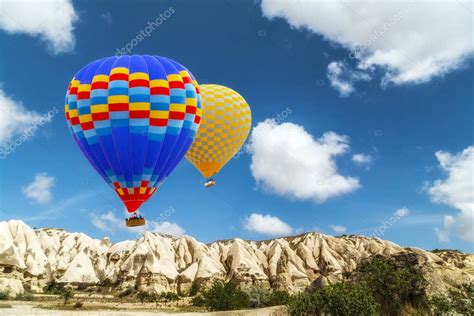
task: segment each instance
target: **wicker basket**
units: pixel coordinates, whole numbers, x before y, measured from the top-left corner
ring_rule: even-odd
[[[124,222],[126,222],[126,226],[129,227],[144,226],[145,224],[146,223],[144,218],[130,218],[132,219],[128,219]]]

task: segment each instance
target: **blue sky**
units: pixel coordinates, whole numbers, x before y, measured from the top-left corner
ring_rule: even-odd
[[[194,3],[179,1],[101,2],[56,0],[35,7],[12,3],[0,8],[0,108],[2,112],[0,131],[1,158],[0,163],[0,220],[23,219],[33,227],[61,227],[69,231],[81,231],[98,238],[108,235],[115,241],[134,237],[137,233],[120,227],[124,213],[121,201],[86,161],[72,140],[63,113],[65,91],[72,75],[90,61],[113,54],[127,45],[132,54],[154,54],[173,58],[188,67],[200,83],[217,83],[233,88],[247,100],[252,110],[252,127],[262,131],[249,138],[248,146],[219,173],[217,186],[205,190],[200,173],[184,159],[159,190],[141,209],[150,222],[149,230],[178,234],[187,234],[205,242],[228,238],[261,239],[315,230],[328,234],[374,234],[405,246],[474,250],[473,127],[472,4],[462,1],[426,8],[406,3],[371,5],[363,10],[363,2],[341,2],[330,7],[313,4],[261,1],[202,1]],[[153,21],[157,21],[161,13],[160,25],[140,41],[131,41]],[[23,139],[24,131],[49,111],[51,118],[34,128],[34,134]],[[445,24],[437,27],[438,19],[444,17]]]

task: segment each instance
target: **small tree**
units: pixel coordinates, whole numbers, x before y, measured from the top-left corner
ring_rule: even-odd
[[[358,285],[350,285],[342,282],[336,284],[330,285],[313,293],[302,293],[291,296],[288,300],[289,311],[291,315],[310,315],[329,314],[333,316],[360,315],[377,315],[378,305],[368,290]]]
[[[145,301],[149,300],[150,296],[150,294],[149,293],[144,291],[140,291],[137,296],[141,303],[142,304],[144,304]]]
[[[66,289],[62,294],[63,299],[64,301],[64,305],[66,305],[68,303],[70,299],[74,297],[74,291],[70,288]]]
[[[251,306],[250,300],[248,294],[239,289],[234,283],[230,282],[224,282],[220,280],[214,280],[210,288],[204,291],[202,294],[202,302],[199,302],[201,299],[193,300],[193,303],[202,303],[208,310],[212,311],[235,310],[246,308]]]

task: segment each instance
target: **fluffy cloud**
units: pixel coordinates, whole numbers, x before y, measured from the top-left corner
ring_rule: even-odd
[[[455,228],[456,222],[456,221],[453,216],[448,215],[444,217],[443,226],[443,228],[435,228],[435,231],[439,241],[444,242],[448,242],[450,241],[450,237],[451,231]]]
[[[246,218],[243,225],[244,229],[251,232],[272,236],[286,235],[290,235],[293,231],[292,227],[275,216],[253,213],[248,217]]]
[[[34,181],[25,187],[22,188],[23,194],[28,198],[32,200],[37,203],[42,204],[49,202],[52,198],[52,194],[51,190],[55,184],[55,178],[47,175],[46,173],[38,173],[35,177]]]
[[[342,234],[346,233],[347,230],[345,226],[339,225],[331,225],[333,224],[329,225],[329,226],[333,231],[333,232],[338,234]]]
[[[474,171],[474,146],[470,146],[457,154],[453,154],[443,151],[436,152],[436,156],[439,162],[441,168],[448,176],[444,179],[439,179],[428,185],[426,189],[433,202],[445,204],[459,210],[459,214],[455,217],[449,216],[445,216],[443,229],[438,229],[437,233],[441,240],[449,240],[449,234],[452,230],[456,230],[460,238],[467,241],[474,242],[474,183],[473,179]]]
[[[123,219],[118,218],[113,211],[109,211],[101,214],[92,213],[90,214],[93,225],[101,230],[106,231],[113,232],[117,230],[125,230],[129,232],[136,233],[143,233],[143,227],[126,227]],[[177,236],[181,236],[185,234],[185,230],[178,225],[178,224],[166,221],[159,222],[157,221],[147,221],[147,230],[152,232],[161,234]],[[124,218],[129,214],[125,211]]]
[[[370,164],[372,161],[372,156],[368,155],[369,154],[357,153],[359,154],[354,154],[352,157],[352,161],[358,164]]]
[[[0,29],[12,34],[21,33],[37,37],[46,42],[50,50],[56,54],[71,51],[74,47],[75,39],[73,33],[73,25],[78,19],[71,0],[27,1],[24,0],[20,1],[2,1],[0,8]]]
[[[2,119],[0,121],[0,145],[5,145],[13,138],[20,134],[25,133],[28,128],[32,127],[35,122],[39,122],[43,117],[39,114],[35,112],[26,110],[21,103],[15,101],[10,98],[0,88],[0,111]]]
[[[92,221],[93,225],[101,230],[106,231],[113,231],[117,228],[125,228],[123,220],[119,219],[115,215],[112,211],[108,211],[107,213],[101,214],[96,214],[94,213],[90,214]]]
[[[326,39],[339,44],[351,51],[349,56],[356,61],[358,69],[369,72],[376,67],[384,72],[382,84],[391,83],[398,84],[427,82],[436,76],[441,76],[461,66],[466,59],[472,56],[474,49],[472,38],[472,14],[469,9],[472,5],[469,0],[438,1],[434,6],[422,1],[373,1],[359,2],[324,0],[316,1],[262,0],[261,5],[263,15],[270,19],[279,17],[284,19],[294,28],[307,30],[321,35]],[[351,89],[350,85],[342,88]]]
[[[349,148],[347,137],[331,132],[326,132],[320,139],[315,139],[301,126],[291,123],[278,124],[271,120],[266,120],[257,125],[253,130],[248,149],[252,156],[251,169],[254,179],[266,189],[279,195],[305,200],[312,199],[318,202],[323,202],[327,199],[354,191],[360,187],[359,180],[353,177],[344,176],[338,173],[335,158],[347,152]]]
[[[366,81],[371,79],[368,74],[360,71],[355,71],[351,69],[343,62],[338,61],[336,62],[332,62],[328,65],[328,69],[327,76],[329,80],[332,87],[339,91],[340,95],[344,97],[349,95],[355,91],[354,83],[360,81]]]
[[[149,226],[150,230],[153,232],[161,234],[177,236],[181,236],[185,234],[185,230],[177,224],[171,222],[166,221],[162,222],[151,222]]]

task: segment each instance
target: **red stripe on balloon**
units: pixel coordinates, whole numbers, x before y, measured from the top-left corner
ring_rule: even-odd
[[[196,107],[194,106],[186,106],[186,113],[195,114],[196,114]]]
[[[169,114],[169,119],[183,120],[185,116],[185,113],[183,112],[178,112],[170,111]]]
[[[91,90],[100,89],[108,89],[108,82],[104,82],[99,81],[92,83],[91,88]]]
[[[149,87],[149,81],[144,79],[134,79],[136,80],[132,80],[129,82],[129,86],[130,88],[135,87]]]
[[[93,122],[87,122],[85,123],[81,123],[81,126],[82,130],[89,130],[94,128]]]
[[[169,119],[162,119],[154,118],[150,118],[150,125],[153,126],[167,126],[168,120]]]
[[[107,120],[110,119],[109,113],[107,112],[103,112],[99,113],[92,113],[92,117],[93,121]]]
[[[128,74],[116,73],[117,74],[112,74],[110,77],[110,81],[122,80],[127,81],[128,81],[129,76]]]
[[[163,87],[154,87],[150,89],[150,94],[153,95],[169,95],[169,88]]]
[[[172,90],[173,89],[177,88],[184,89],[184,83],[180,81],[171,81],[170,83],[169,81],[169,86]]]
[[[109,104],[109,111],[128,111],[129,109],[129,103],[117,103],[113,104]]]
[[[130,111],[130,118],[148,118],[150,114],[150,111],[148,110],[142,110],[140,111]]]

